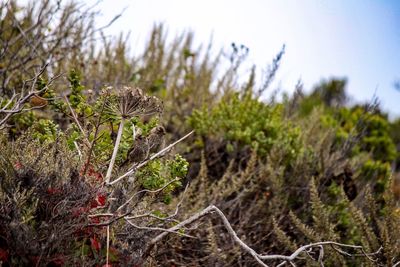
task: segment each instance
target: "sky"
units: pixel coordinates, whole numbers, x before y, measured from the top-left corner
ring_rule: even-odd
[[[132,53],[140,52],[149,36],[151,30],[155,23],[164,22],[171,37],[187,29],[195,32],[195,44],[207,44],[212,36],[214,49],[229,48],[231,43],[243,44],[249,48],[249,62],[265,69],[285,43],[286,51],[275,83],[288,92],[292,92],[298,80],[302,79],[305,89],[311,90],[313,86],[322,80],[334,77],[346,77],[348,81],[347,91],[354,101],[369,101],[376,94],[380,99],[383,109],[390,112],[392,116],[400,116],[400,92],[394,89],[395,80],[400,80],[400,1],[370,0],[274,0],[191,0],[102,0],[97,8],[102,12],[97,23],[104,24],[125,8],[123,16],[107,29],[106,33],[116,35],[122,31],[131,33],[130,38]],[[83,1],[90,4],[92,0]]]

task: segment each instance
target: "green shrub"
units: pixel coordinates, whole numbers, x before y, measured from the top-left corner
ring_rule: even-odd
[[[256,150],[258,154],[265,157],[269,153],[274,145],[278,146],[286,155],[286,159],[289,161],[295,158],[299,152],[301,146],[298,139],[300,129],[291,122],[283,120],[282,109],[282,105],[268,105],[249,95],[240,96],[237,92],[231,96],[223,99],[214,107],[209,110],[205,107],[200,110],[195,110],[192,115],[188,120],[190,125],[201,135],[209,137],[221,137],[228,142],[228,150],[237,147],[249,146]]]

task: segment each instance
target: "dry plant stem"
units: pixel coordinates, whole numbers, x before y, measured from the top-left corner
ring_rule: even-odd
[[[135,165],[129,170],[126,173],[119,177],[115,180],[111,182],[106,182],[107,185],[112,185],[118,182],[126,177],[135,173],[135,171],[147,164],[150,161],[154,159],[162,156],[174,146],[188,137],[195,132],[193,131],[190,132],[178,140],[161,150],[147,159],[143,161],[137,165]]]
[[[108,267],[109,259],[109,249],[110,233],[110,227],[108,224],[107,229],[107,233],[106,248],[106,264]]]
[[[118,211],[128,204],[129,204],[130,200],[131,202],[133,198],[139,194],[144,193],[157,193],[163,190],[168,186],[174,182],[179,180],[179,178],[177,176],[176,178],[170,181],[162,187],[156,190],[149,190],[147,189],[141,190],[137,192],[131,197],[123,204],[119,207],[118,207],[117,211]]]
[[[64,98],[69,108],[74,120],[81,132],[83,136],[85,141],[86,141],[87,145],[90,145],[90,143],[84,130],[79,121],[75,112],[70,104],[70,103],[67,97],[65,95]]]
[[[17,94],[14,93],[13,95],[9,100],[7,104],[3,106],[4,107],[0,109],[0,112],[6,113],[7,112],[12,112],[7,110],[7,109],[9,105],[13,102],[17,95]]]
[[[112,157],[110,161],[109,167],[105,178],[106,184],[113,184],[109,182],[112,174],[113,166],[114,166],[121,139],[124,125],[125,123],[125,119],[126,118],[122,117],[120,122],[116,141],[113,152]]]
[[[125,221],[135,228],[141,230],[158,231],[166,232],[169,233],[178,234],[178,235],[190,238],[196,238],[196,237],[186,234],[176,231],[175,231],[168,229],[157,227],[151,227],[139,226],[131,222],[130,221],[129,219],[125,218]]]
[[[109,220],[109,221],[103,223],[95,224],[91,224],[87,226],[105,226],[110,225],[114,222],[122,218],[131,220],[140,218],[149,217],[157,219],[161,221],[173,221],[177,223],[178,223],[178,221],[172,218],[175,217],[178,213],[179,209],[184,199],[184,197],[187,191],[189,184],[188,184],[185,189],[182,197],[178,203],[175,209],[175,212],[167,217],[163,218],[155,215],[149,212],[148,213],[132,216],[126,217],[130,214],[131,214],[132,210],[129,211],[123,214]],[[89,215],[90,218],[101,217],[113,217],[117,215],[114,213],[99,213],[101,214],[97,214]]]
[[[171,216],[164,218],[157,216],[151,213],[144,213],[146,214],[142,214],[134,216],[130,216],[124,217],[124,219],[131,220],[142,218],[146,218],[147,217],[156,219],[162,221],[172,221],[176,223],[179,223],[179,221],[175,219],[171,219],[173,218]]]
[[[160,217],[155,215],[151,213],[147,213],[138,215],[125,217],[125,219],[133,220],[134,219],[146,217],[149,217],[157,219],[161,221],[173,221],[177,223],[179,223],[179,221],[175,219],[173,219],[178,213],[180,206],[181,206],[188,188],[189,186],[189,184],[187,184],[183,193],[183,195],[180,200],[176,206],[174,213],[169,215],[168,217]]]
[[[114,218],[112,218],[108,221],[100,223],[91,224],[87,225],[88,227],[95,226],[95,227],[106,226],[110,225],[115,222],[121,219],[126,219],[130,220],[148,217],[160,220],[161,221],[172,221],[171,216],[164,218],[159,217],[151,213],[147,213],[133,216],[126,217],[133,211],[129,211],[125,213],[116,217],[113,216],[117,216],[113,213],[105,213],[89,215],[88,217],[92,218],[99,217],[114,217]],[[175,221],[177,220],[172,220]]]
[[[57,64],[62,62],[78,49],[82,49],[87,48],[85,44],[89,44],[88,46],[97,39],[95,34],[112,25],[123,13],[118,14],[107,24],[100,28],[94,28],[92,21],[97,12],[94,9],[98,3],[86,8],[86,5],[80,5],[73,3],[65,3],[61,1],[41,0],[43,1],[32,1],[30,5],[25,7],[23,13],[27,13],[20,17],[15,14],[21,15],[13,6],[14,1],[0,1],[0,9],[5,10],[12,23],[0,23],[0,32],[8,32],[9,27],[14,27],[19,31],[6,38],[0,38],[0,44],[1,48],[0,55],[4,62],[3,66],[0,70],[0,93],[4,94],[9,83],[16,72],[30,74],[40,61],[49,63],[48,74],[52,77],[53,70]],[[13,49],[13,47],[19,48],[18,42],[23,44],[23,50],[19,49]],[[28,19],[29,23],[25,23],[24,18]],[[56,53],[62,50],[63,54]],[[50,25],[51,29],[46,26]]]
[[[76,149],[77,149],[79,157],[79,161],[82,157],[82,152],[80,150],[78,145],[76,141],[72,142],[74,143]]]
[[[95,131],[94,135],[93,140],[91,143],[88,153],[87,162],[86,160],[85,167],[83,173],[83,175],[84,177],[89,167],[94,147],[95,144],[98,139],[97,139],[101,122],[101,117],[103,113],[105,105],[106,102],[104,100],[99,116],[98,114],[98,119],[96,123]]]
[[[1,109],[0,108],[0,113],[4,113],[6,114],[4,118],[0,121],[0,129],[3,129],[5,124],[9,118],[15,114],[25,111],[24,110],[23,108],[25,103],[29,101],[29,100],[32,96],[41,92],[47,89],[54,79],[58,78],[60,76],[53,77],[47,84],[44,88],[38,91],[35,91],[34,88],[39,78],[44,72],[49,64],[45,64],[34,77],[34,78],[24,81],[23,89],[24,88],[26,83],[31,82],[32,82],[32,84],[29,93],[25,95],[22,93],[20,98],[16,101],[15,105],[9,110],[6,109],[13,99],[16,98],[16,94],[13,95],[9,101],[6,106]],[[33,110],[31,109],[42,108],[40,107],[35,107],[30,109]]]
[[[136,138],[136,128],[134,124],[132,124],[132,128],[133,140],[137,139]]]
[[[322,265],[322,259],[324,251],[323,248],[325,246],[335,246],[345,248],[350,248],[360,250],[362,251],[362,255],[374,262],[374,260],[368,256],[378,254],[382,248],[379,248],[379,250],[373,253],[366,253],[362,246],[351,245],[330,241],[318,242],[306,245],[299,248],[289,256],[281,255],[265,255],[259,254],[241,240],[233,229],[228,220],[220,209],[213,205],[210,206],[199,212],[193,215],[189,218],[183,221],[175,226],[168,229],[168,232],[164,232],[157,236],[151,240],[143,255],[143,260],[147,257],[155,245],[168,235],[170,231],[176,231],[185,226],[192,223],[209,214],[215,212],[222,220],[225,227],[230,235],[239,246],[244,250],[253,256],[254,259],[262,266],[268,266],[262,260],[284,260],[277,266],[282,266],[287,263],[294,265],[293,261],[302,253],[317,246],[320,250],[318,261]]]

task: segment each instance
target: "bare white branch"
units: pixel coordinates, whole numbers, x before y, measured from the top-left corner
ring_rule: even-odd
[[[144,193],[157,193],[162,191],[171,184],[177,181],[179,181],[179,179],[177,176],[176,178],[172,180],[167,183],[162,187],[158,189],[154,190],[149,190],[147,189],[141,190],[132,195],[128,200],[119,207],[118,207],[117,211],[121,210],[124,207],[131,202],[133,198],[139,194]]]
[[[143,230],[156,231],[160,231],[169,233],[178,234],[178,235],[190,238],[196,238],[196,237],[186,234],[182,232],[176,231],[178,230],[173,230],[157,227],[151,227],[139,226],[131,222],[129,219],[125,218],[125,221],[129,223],[132,226],[138,229]]]
[[[116,180],[110,182],[106,182],[106,185],[112,185],[129,176],[133,174],[140,168],[144,166],[150,161],[162,156],[166,153],[173,147],[177,144],[185,139],[195,132],[193,131],[190,132],[178,140],[171,144],[166,147],[158,152],[154,154],[150,157],[146,159],[140,163],[134,166],[124,174],[116,179]]]
[[[362,246],[352,245],[329,241],[317,242],[302,246],[290,255],[289,256],[281,255],[267,255],[259,254],[239,238],[226,217],[220,209],[213,205],[210,206],[199,212],[193,215],[189,218],[163,232],[151,240],[145,254],[149,252],[155,245],[168,235],[170,231],[176,231],[183,227],[196,221],[208,214],[215,213],[219,216],[228,232],[235,242],[244,250],[251,255],[262,266],[269,266],[262,261],[267,260],[284,260],[277,266],[282,266],[288,263],[295,267],[294,260],[298,259],[301,254],[318,247],[319,252],[317,260],[323,267],[324,246],[338,247],[343,248],[349,248],[362,251],[362,254],[352,254],[345,252],[345,255],[349,255],[353,256],[358,255],[368,258],[370,261],[375,262],[370,256],[378,254],[382,249],[382,247],[375,252],[371,253],[367,253]]]

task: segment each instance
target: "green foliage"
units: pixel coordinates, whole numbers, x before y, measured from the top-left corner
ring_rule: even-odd
[[[17,136],[22,132],[26,130],[34,124],[36,118],[33,112],[28,112],[24,113],[18,114],[11,118],[9,124],[13,126],[9,129],[10,134],[13,136]]]
[[[346,107],[344,105],[347,98],[345,91],[346,80],[334,80],[323,82],[315,88],[311,94],[303,99],[300,104],[299,113],[303,116],[309,115],[314,108],[319,108],[322,113],[322,124],[326,126],[335,128],[337,132],[336,135],[338,145],[343,145],[348,138],[362,135],[361,139],[353,149],[353,153],[368,152],[372,153],[374,159],[387,162],[391,162],[398,157],[395,140],[392,139],[393,131],[391,133],[391,125],[386,116],[378,111],[374,112],[372,108],[367,106],[363,107],[362,106]]]
[[[299,133],[299,128],[295,127],[293,123],[283,121],[282,110],[282,106],[278,105],[270,106],[248,95],[241,96],[237,93],[223,100],[210,110],[204,107],[200,110],[195,110],[189,120],[190,125],[201,135],[221,136],[229,143],[231,147],[237,145],[241,146],[248,145],[257,150],[260,155],[266,156],[274,145],[279,145],[282,150],[285,151],[286,155],[289,160],[295,158],[300,149],[300,144],[298,140]]]
[[[374,159],[389,162],[393,161],[397,155],[396,147],[390,135],[390,125],[387,119],[380,114],[375,114],[371,112],[365,112],[365,109],[360,107],[356,107],[351,109],[341,108],[339,112],[338,122],[341,122],[341,129],[348,134],[352,131],[365,131],[363,137],[358,145],[360,150],[363,151],[371,152],[374,158]]]
[[[375,191],[380,194],[382,194],[387,190],[389,189],[389,179],[392,174],[391,165],[387,162],[383,162],[379,160],[368,160],[368,161],[364,163],[361,169],[361,172],[360,177],[364,179],[376,181]]]
[[[179,178],[183,178],[187,175],[188,167],[189,163],[183,158],[177,154],[173,160],[169,160],[163,161],[158,159],[152,161],[146,165],[143,169],[139,170],[137,176],[141,183],[144,188],[150,190],[155,190],[160,189],[165,186],[169,183],[169,185],[163,190],[164,200],[165,203],[171,203],[171,197],[170,193],[175,189],[181,186],[181,182],[178,180],[171,183],[172,180]]]
[[[70,83],[71,94],[69,96],[69,100],[72,108],[74,108],[78,115],[87,116],[91,115],[92,114],[92,110],[91,106],[86,103],[86,98],[83,94],[83,90],[86,88],[80,82],[81,78],[79,73],[75,70],[71,70],[68,76],[68,80]]]
[[[40,120],[33,124],[32,128],[33,128],[32,136],[36,139],[37,139],[42,143],[46,141],[55,141],[57,134],[58,130],[58,126],[51,120],[40,119]]]
[[[177,154],[176,156],[175,154],[175,159],[173,160],[168,161],[167,166],[168,166],[169,174],[170,177],[178,177],[182,178],[185,177],[188,171],[189,164],[181,155]]]

